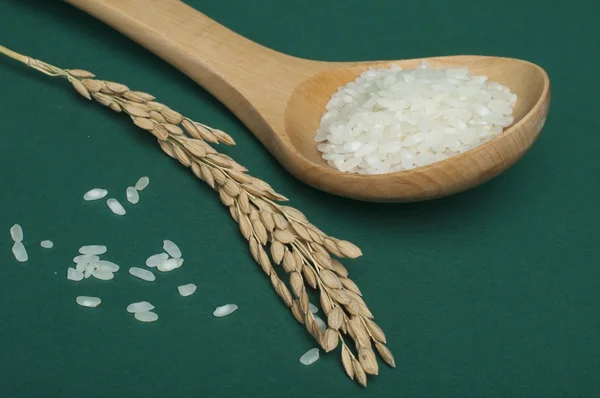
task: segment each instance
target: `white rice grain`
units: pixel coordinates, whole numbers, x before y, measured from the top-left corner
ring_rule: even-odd
[[[40,247],[48,249],[53,248],[54,244],[52,241],[48,240],[44,240],[40,242]]]
[[[171,257],[176,258],[180,258],[182,255],[182,253],[178,246],[173,242],[169,240],[164,240],[163,243],[163,250],[171,256]]]
[[[82,272],[75,269],[71,267],[69,267],[67,271],[67,279],[69,280],[76,281],[80,281],[82,280],[84,276]]]
[[[86,264],[99,261],[99,257],[96,255],[91,255],[87,254],[85,255],[80,255],[73,258],[73,262],[77,264],[82,263]]]
[[[127,312],[132,313],[141,312],[145,312],[153,310],[155,307],[150,303],[146,301],[140,301],[142,302],[137,302],[130,304],[127,308]]]
[[[22,242],[23,238],[23,232],[22,227],[18,224],[14,224],[10,229],[10,235],[14,242]]]
[[[157,266],[165,261],[169,258],[168,254],[164,253],[159,253],[161,254],[156,254],[149,257],[146,261],[146,266],[153,268],[157,267]]]
[[[156,313],[149,311],[143,311],[139,312],[135,312],[135,317],[138,321],[145,322],[154,322],[158,319],[158,315]]]
[[[312,364],[318,360],[319,358],[319,350],[318,348],[309,349],[306,353],[301,356],[299,360],[303,365],[307,366]]]
[[[162,272],[168,272],[180,267],[181,267],[179,259],[172,258],[160,263],[157,267],[157,269]]]
[[[92,275],[95,270],[95,266],[92,264],[87,264],[84,273],[84,278],[86,279],[92,276]]]
[[[28,259],[28,254],[22,242],[18,241],[16,242],[15,242],[12,248],[12,251],[15,257],[18,262],[26,262]]]
[[[186,297],[191,295],[194,294],[197,289],[197,285],[189,283],[191,284],[182,285],[178,287],[178,290],[181,296]]]
[[[95,188],[85,193],[83,197],[85,201],[91,201],[101,199],[105,197],[108,193],[108,191],[104,189],[99,188]]]
[[[144,176],[139,179],[135,185],[135,189],[139,191],[141,191],[145,189],[149,184],[150,181],[148,177]]]
[[[129,272],[132,276],[136,277],[145,281],[149,281],[150,282],[155,281],[156,277],[155,276],[151,271],[144,269],[136,267],[130,267]]]
[[[107,205],[112,212],[117,215],[122,216],[126,214],[126,212],[125,208],[121,205],[119,201],[113,198],[109,198],[107,201]]]
[[[120,268],[117,264],[111,262],[109,261],[101,260],[99,261],[92,262],[88,263],[90,264],[96,267],[94,268],[99,271],[113,272],[118,272]]]
[[[107,252],[107,247],[102,245],[87,245],[89,246],[84,246],[79,249],[79,253],[85,255],[99,255],[103,254]]]
[[[319,308],[314,305],[315,304],[309,303],[309,306],[310,312],[314,314],[318,312],[319,310],[317,309]]]
[[[78,296],[76,299],[77,304],[81,305],[79,306],[94,308],[100,305],[101,303],[101,299],[97,297],[83,296]]]
[[[238,306],[234,304],[227,304],[216,308],[213,314],[216,317],[223,317],[228,315],[234,312],[238,309]]]
[[[128,187],[126,190],[126,197],[129,202],[133,204],[137,204],[139,201],[139,194],[137,190],[133,187]]]
[[[114,278],[114,274],[112,272],[106,271],[100,271],[96,270],[92,272],[92,276],[93,276],[97,279],[107,281],[107,280],[111,280]]]

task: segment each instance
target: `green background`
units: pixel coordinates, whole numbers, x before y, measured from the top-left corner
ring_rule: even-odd
[[[257,0],[253,1],[188,0],[189,4],[245,36],[280,51],[307,58],[338,61],[406,58],[450,54],[487,54],[528,59],[549,72],[553,94],[550,115],[539,141],[518,164],[494,180],[467,192],[431,202],[407,204],[360,203],[319,192],[290,177],[232,114],[188,78],[144,49],[80,11],[58,1],[0,1],[0,44],[62,67],[90,69],[100,77],[151,93],[185,115],[230,132],[239,145],[225,151],[287,197],[316,224],[332,235],[355,242],[363,249],[364,257],[346,263],[386,335],[399,367],[394,370],[384,366],[364,390],[344,376],[337,351],[307,368],[298,363],[299,356],[315,345],[273,292],[268,280],[252,261],[237,228],[215,194],[174,161],[163,155],[153,139],[127,122],[127,118],[79,98],[62,80],[49,78],[6,59],[0,59],[0,241],[0,397],[342,397],[598,397],[600,368],[600,127],[598,3],[590,1],[550,2],[546,0],[466,1]],[[65,272],[80,245],[95,243],[109,246],[107,257],[124,267],[113,281],[67,282]],[[181,245],[186,262],[182,269],[160,276],[153,286],[128,276],[126,270],[158,251],[166,237]],[[125,217],[112,216],[103,202],[83,203],[82,194],[92,187],[103,187],[124,202],[124,189],[143,175],[150,175],[151,183]],[[21,265],[12,258],[8,229],[14,222],[22,224],[31,260]],[[160,318],[155,324],[140,324],[124,311],[127,303],[145,299],[155,304]],[[233,316],[217,320],[210,315],[216,306],[232,301],[241,307]],[[74,304],[76,295],[99,295],[104,303],[90,311]],[[180,298],[175,286],[192,282],[199,286],[195,296]],[[53,239],[56,247],[49,251],[38,248],[40,239]]]

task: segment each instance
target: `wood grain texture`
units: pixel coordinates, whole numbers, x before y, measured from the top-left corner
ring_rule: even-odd
[[[519,97],[514,110],[514,123],[500,135],[474,149],[443,161],[411,170],[381,175],[369,176],[341,173],[322,160],[313,140],[326,104],[338,87],[354,79],[370,66],[386,66],[394,63],[403,68],[416,67],[421,59],[347,63],[322,62],[293,57],[267,48],[240,36],[178,0],[66,0],[123,33],[173,65],[210,92],[233,112],[292,175],[314,187],[333,194],[360,200],[382,202],[401,202],[431,199],[460,192],[485,182],[504,171],[521,158],[537,139],[546,119],[550,101],[550,83],[546,72],[537,65],[517,59],[479,56],[453,56],[426,58],[434,66],[467,66],[472,73],[488,75],[489,79],[509,87]]]

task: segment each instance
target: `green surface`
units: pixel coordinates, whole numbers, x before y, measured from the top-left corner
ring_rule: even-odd
[[[0,59],[0,231],[0,397],[317,397],[600,397],[600,234],[599,98],[598,3],[579,1],[509,0],[496,2],[281,0],[234,1],[194,0],[189,3],[227,26],[267,46],[302,57],[329,60],[393,59],[446,54],[484,54],[524,58],[547,69],[554,90],[550,116],[539,141],[517,165],[492,181],[467,192],[433,202],[395,205],[361,203],[323,194],[291,178],[228,111],[194,83],[155,56],[85,14],[59,1],[0,1],[0,44],[60,66],[93,70],[100,78],[122,82],[133,88],[148,91],[186,115],[230,132],[239,145],[226,152],[271,184],[325,231],[361,245],[365,256],[347,264],[386,334],[399,366],[395,371],[384,366],[365,391],[345,378],[336,352],[307,368],[296,361],[313,343],[277,298],[258,266],[253,263],[236,226],[214,194],[174,161],[162,155],[154,141],[121,116],[78,98],[61,80],[49,78],[5,59]],[[124,266],[113,282],[68,283],[64,275],[79,246],[94,243],[108,245],[108,258]],[[182,269],[162,276],[152,285],[131,278],[125,271],[159,250],[163,238],[170,238],[182,247],[187,262]],[[91,187],[104,187],[123,201],[125,188],[142,175],[150,176],[151,184],[123,219],[110,214],[104,203],[84,203],[80,196]],[[23,266],[11,256],[8,229],[15,221],[23,225],[31,259]],[[127,303],[147,299],[156,305],[160,318],[156,324],[140,324],[124,311]],[[99,295],[104,303],[94,311],[75,306],[77,295]],[[229,301],[241,308],[229,318],[213,319],[212,309]],[[175,286],[192,282],[199,286],[195,296],[180,298]],[[40,239],[54,240],[54,250],[38,248]]]

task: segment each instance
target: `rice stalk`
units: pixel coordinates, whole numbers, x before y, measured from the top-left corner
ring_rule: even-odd
[[[41,61],[24,56],[0,46],[0,52],[48,75],[66,79],[80,95],[89,100],[93,100],[117,112],[127,114],[135,125],[155,136],[161,148],[166,154],[192,170],[193,174],[218,193],[221,201],[228,208],[242,235],[248,242],[251,255],[268,277],[275,292],[290,309],[296,320],[304,326],[326,352],[333,351],[341,342],[341,361],[346,374],[363,386],[367,386],[367,375],[378,375],[378,365],[373,349],[373,344],[383,360],[390,366],[395,367],[393,355],[387,347],[385,335],[379,326],[372,320],[373,316],[364,301],[357,285],[348,278],[348,270],[335,258],[357,258],[363,253],[352,243],[327,235],[308,221],[298,209],[280,204],[288,200],[265,182],[246,173],[247,169],[229,157],[216,151],[210,144],[236,145],[234,140],[224,132],[183,116],[144,92],[131,90],[123,84],[96,79],[94,74],[81,69],[62,69]],[[316,290],[320,298],[321,308],[327,317],[327,330],[322,332],[309,308],[308,289]],[[281,266],[289,277],[287,283],[277,275],[274,266]],[[356,354],[348,345],[347,340],[353,341]]]

